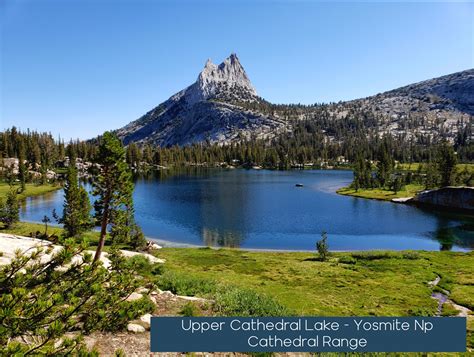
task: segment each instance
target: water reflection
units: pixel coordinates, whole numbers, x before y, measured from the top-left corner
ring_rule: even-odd
[[[429,233],[430,238],[435,240],[440,243],[439,250],[444,251],[448,251],[453,249],[453,247],[461,247],[468,250],[474,250],[474,219],[472,216],[465,213],[456,212],[443,209],[429,208],[420,206],[418,209],[426,214],[430,214],[436,217],[436,227],[434,231]]]
[[[248,212],[247,203],[249,199],[248,194],[248,187],[243,180],[242,176],[236,175],[231,185],[227,179],[220,178],[216,180],[200,180],[199,189],[202,199],[200,199],[201,234],[204,245],[211,246],[237,247],[241,246],[245,239],[243,232],[247,231],[245,215]],[[227,174],[232,176],[232,173]]]
[[[449,225],[444,226],[440,225],[434,233],[434,237],[440,244],[440,250],[447,251],[451,250],[455,246],[461,247],[470,250],[474,250],[474,231],[472,226],[466,225],[462,225],[453,227]]]
[[[240,247],[243,240],[243,236],[237,231],[232,231],[220,232],[216,229],[214,230],[206,228],[202,228],[202,236],[203,244],[211,247],[215,246],[232,248],[236,248]]]

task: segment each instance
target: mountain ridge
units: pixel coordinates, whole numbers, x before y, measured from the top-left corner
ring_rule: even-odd
[[[284,133],[291,133],[295,122],[301,120],[318,121],[323,116],[335,121],[351,120],[356,116],[374,116],[366,130],[376,135],[402,135],[412,139],[423,135],[433,140],[445,139],[453,141],[456,136],[467,124],[471,123],[474,112],[474,68],[408,85],[368,97],[342,102],[309,106],[272,104],[259,97],[237,56],[234,52],[220,64],[216,66],[209,58],[194,83],[173,95],[168,99],[141,117],[116,131],[125,144],[132,142],[162,146],[178,145],[182,146],[203,142],[225,144],[254,139],[269,140]]]

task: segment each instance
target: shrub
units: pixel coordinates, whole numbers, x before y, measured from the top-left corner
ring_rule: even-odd
[[[402,254],[402,258],[404,259],[411,260],[415,260],[420,258],[420,256],[418,252],[410,251],[406,252],[403,252]]]
[[[72,239],[67,239],[60,251],[53,253],[51,248],[38,248],[26,254],[18,251],[11,263],[0,267],[0,355],[62,355],[81,354],[83,350],[81,343],[81,335],[96,330],[106,331],[119,329],[125,326],[128,321],[146,312],[152,311],[152,303],[147,297],[133,302],[126,301],[127,297],[141,285],[142,281],[137,277],[137,273],[119,253],[113,251],[109,256],[111,264],[107,270],[100,263],[92,264],[92,256],[84,252],[86,245],[77,246]],[[27,343],[15,342],[22,336],[36,336]],[[64,338],[65,334],[74,331],[81,331],[75,338]],[[52,254],[51,258],[45,259],[45,253]]]
[[[394,253],[382,251],[366,251],[364,252],[356,252],[352,253],[352,257],[358,260],[369,260],[386,259],[390,259],[394,257]]]
[[[191,296],[198,295],[206,295],[214,300],[213,309],[218,315],[225,316],[276,316],[289,315],[289,311],[284,307],[274,300],[266,296],[250,290],[219,284],[212,280],[204,279],[170,271],[167,271],[157,278],[156,283],[161,290],[168,290],[176,294]],[[190,307],[184,307],[180,314],[191,314]],[[196,316],[194,315],[184,315],[187,316]]]
[[[151,274],[154,275],[162,275],[164,273],[165,269],[164,265],[161,263],[156,263],[152,265],[151,270]]]
[[[127,259],[127,263],[128,263],[131,269],[133,269],[143,276],[157,275],[161,275],[164,270],[164,265],[161,263],[151,263],[148,257],[144,256],[140,254],[137,254]]]
[[[320,260],[322,261],[326,261],[329,251],[328,245],[327,242],[327,234],[326,232],[322,232],[321,236],[321,240],[319,240],[316,244],[316,248],[318,252]]]
[[[339,263],[346,264],[356,264],[357,260],[351,256],[343,256],[338,259]]]
[[[217,287],[215,282],[211,280],[199,278],[183,274],[184,273],[170,272],[164,272],[164,273],[156,279],[156,283],[160,289],[164,290],[168,290],[175,294],[185,295],[190,296],[199,295],[197,294],[203,295],[215,292]]]
[[[123,349],[118,349],[114,351],[114,357],[126,357],[126,355]]]
[[[152,270],[152,264],[148,258],[142,255],[137,254],[127,259],[127,264],[138,272],[139,274],[144,275],[149,275]]]
[[[266,296],[251,290],[236,288],[231,288],[222,286],[216,294],[215,297],[214,311],[218,314],[224,316],[282,316],[289,315],[289,311],[274,300]]]
[[[185,304],[180,311],[179,314],[183,316],[188,317],[198,316],[195,305],[193,303],[189,302]]]

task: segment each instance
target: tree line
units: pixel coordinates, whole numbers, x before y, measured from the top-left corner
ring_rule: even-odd
[[[385,141],[378,154],[376,161],[369,160],[366,154],[363,150],[359,150],[353,167],[354,178],[351,187],[357,191],[360,189],[372,189],[376,188],[393,190],[396,193],[401,190],[403,186],[414,183],[423,185],[428,189],[438,187],[443,187],[460,184],[461,185],[471,186],[474,182],[474,173],[466,169],[460,172],[456,172],[456,167],[458,160],[455,152],[453,146],[446,142],[441,143],[433,147],[431,153],[429,161],[423,165],[419,164],[417,172],[406,172],[403,170],[396,170],[396,166],[394,158],[389,148],[388,141]]]
[[[429,134],[403,135],[396,136],[379,132],[375,129],[378,119],[372,112],[362,111],[348,115],[345,120],[333,120],[326,109],[321,109],[315,118],[300,120],[290,119],[292,130],[277,135],[269,140],[251,138],[224,145],[210,141],[184,146],[161,147],[150,144],[142,144],[130,143],[126,148],[126,161],[133,168],[141,168],[145,166],[220,165],[258,166],[282,169],[306,166],[322,167],[355,164],[361,151],[366,159],[375,161],[380,158],[381,152],[388,151],[394,160],[407,163],[432,161],[436,145],[445,141]],[[35,170],[41,173],[40,178],[45,177],[47,170],[58,168],[68,156],[86,161],[96,163],[100,160],[100,137],[94,140],[84,141],[77,140],[66,143],[61,139],[54,139],[50,134],[31,131],[22,132],[14,127],[0,133],[0,158],[19,158],[19,178],[22,183],[32,179],[31,171]],[[472,135],[470,125],[466,125],[458,133],[452,145],[460,162],[472,162],[474,158],[474,145],[470,139]],[[292,113],[308,110],[305,106],[301,107],[297,106],[273,106],[281,113]],[[2,171],[3,176],[12,176],[7,166]],[[312,111],[319,106],[311,106]],[[246,103],[250,106],[258,104]],[[405,125],[410,125],[408,119]]]

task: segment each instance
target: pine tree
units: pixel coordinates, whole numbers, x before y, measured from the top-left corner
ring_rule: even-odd
[[[45,225],[45,231],[44,236],[47,237],[48,237],[48,225],[51,221],[51,219],[46,215],[45,214],[42,220],[42,223],[46,224]]]
[[[443,143],[438,149],[438,156],[437,165],[440,177],[441,177],[441,186],[443,187],[452,185],[454,182],[455,170],[457,162],[457,158],[453,146],[447,143]]]
[[[396,195],[403,187],[403,182],[401,177],[399,176],[397,176],[393,181],[391,187],[392,185],[392,189]]]
[[[10,227],[15,223],[19,221],[19,206],[17,196],[17,192],[12,187],[7,195],[6,202],[3,202],[3,200],[0,200],[0,222],[3,223],[6,228]]]
[[[381,152],[379,156],[379,160],[377,164],[377,169],[376,176],[380,186],[383,188],[387,186],[390,180],[390,178],[394,168],[394,161],[387,147],[384,145]]]
[[[354,167],[354,179],[352,185],[357,191],[361,188],[371,188],[371,175],[370,164],[364,159],[362,153],[358,153],[356,161]]]
[[[329,251],[329,247],[327,241],[327,232],[323,231],[321,234],[321,240],[317,241],[316,246],[317,251],[319,255],[320,260],[322,261],[326,261]]]
[[[18,177],[20,181],[21,189],[20,188],[20,193],[26,190],[26,184],[28,173],[27,167],[25,163],[25,156],[23,146],[22,144],[21,147],[19,155],[19,162]]]
[[[68,237],[73,237],[93,227],[92,217],[90,216],[91,206],[87,192],[83,186],[79,184],[77,170],[75,166],[75,158],[70,156],[70,162],[68,167],[67,178],[64,188],[64,197],[63,214],[59,221],[64,227],[65,235]]]
[[[119,237],[125,240],[132,239],[131,232],[133,227],[136,226],[133,216],[133,201],[132,194],[134,188],[130,169],[126,161],[125,151],[119,139],[113,134],[109,132],[105,132],[102,137],[99,148],[98,160],[101,167],[100,173],[93,183],[94,187],[94,195],[98,198],[94,204],[96,213],[95,216],[101,227],[99,243],[95,254],[94,261],[99,260],[104,246],[107,232],[107,228],[110,224],[112,234],[115,238]]]
[[[152,312],[155,306],[147,296],[135,301],[128,301],[128,297],[139,287],[145,285],[143,280],[137,273],[140,265],[125,259],[117,252],[111,252],[110,257],[111,265],[107,268],[99,265],[92,269],[92,256],[85,251],[87,244],[76,245],[72,239],[67,239],[60,250],[52,252],[52,247],[47,248],[39,247],[25,254],[16,254],[10,263],[3,266],[0,270],[0,356],[97,356],[97,354],[80,353],[84,348],[82,341],[83,335],[96,331],[115,331],[124,329],[130,320],[137,318],[147,312]]]
[[[436,167],[433,163],[429,162],[426,166],[425,189],[431,189],[437,187],[439,182],[439,173]]]

